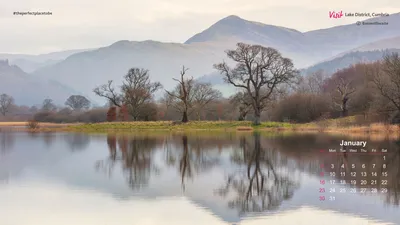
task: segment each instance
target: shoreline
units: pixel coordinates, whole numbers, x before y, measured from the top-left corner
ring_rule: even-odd
[[[252,132],[254,131],[304,133],[323,133],[332,134],[355,135],[375,134],[395,136],[400,136],[400,125],[392,125],[380,123],[374,123],[367,125],[356,125],[352,124],[344,125],[339,125],[337,120],[331,120],[331,123],[327,123],[322,126],[316,123],[298,124],[275,122],[264,122],[258,126],[253,126],[250,121],[192,121],[184,124],[171,121],[148,121],[120,122],[109,122],[85,124],[79,123],[64,124],[50,123],[39,123],[38,129],[31,129],[26,126],[28,122],[0,122],[0,131],[14,131],[37,132],[84,132],[88,133],[121,132],[156,131],[213,131],[236,132]]]

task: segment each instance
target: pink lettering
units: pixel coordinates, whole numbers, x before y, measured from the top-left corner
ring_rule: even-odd
[[[333,11],[329,11],[329,17],[332,18],[341,18],[343,16],[343,12],[342,11],[338,12]]]

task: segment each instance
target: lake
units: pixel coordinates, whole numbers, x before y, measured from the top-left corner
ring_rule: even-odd
[[[384,155],[376,154],[326,154],[321,151],[338,147],[342,140],[362,140],[356,138],[315,134],[233,133],[202,132],[180,133],[142,132],[131,134],[30,133],[18,132],[1,132],[0,137],[0,225],[63,225],[80,224],[84,225],[167,224],[175,225],[198,224],[239,224],[250,225],[273,224],[279,225],[326,224],[400,224],[400,142],[396,140],[380,139],[365,139],[368,148],[389,149]],[[362,184],[364,180],[369,183],[376,180],[377,194],[370,186]]]

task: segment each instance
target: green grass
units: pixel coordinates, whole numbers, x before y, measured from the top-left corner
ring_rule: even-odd
[[[379,123],[365,124],[360,124],[354,116],[350,116],[345,118],[331,119],[302,124],[287,123],[281,122],[262,122],[261,125],[254,126],[251,121],[191,121],[187,123],[175,123],[171,121],[147,121],[125,122],[110,122],[86,124],[79,124],[71,125],[64,130],[75,132],[102,133],[113,132],[123,133],[152,132],[152,133],[169,131],[184,132],[192,132],[205,131],[209,133],[211,131],[222,132],[252,132],[256,131],[269,132],[301,132],[299,133],[310,132],[349,133],[362,133],[391,132],[400,133],[400,127],[394,125],[389,127]]]
[[[146,122],[140,121],[135,122],[119,122],[97,123],[76,125],[70,127],[71,130],[82,131],[96,132],[97,131],[108,131],[112,130],[123,131],[148,130],[235,130],[238,128],[248,128],[252,130],[266,129],[271,128],[290,128],[294,125],[289,123],[269,122],[264,122],[260,125],[256,126],[253,126],[251,121],[191,121],[187,123],[174,124],[170,121],[150,121]]]

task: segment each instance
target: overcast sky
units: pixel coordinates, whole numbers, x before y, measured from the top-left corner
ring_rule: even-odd
[[[273,25],[277,25],[296,29],[300,31],[306,31],[355,22],[357,18],[350,19],[346,18],[338,20],[328,18],[328,12],[332,10],[347,12],[374,12],[393,13],[400,12],[400,0],[333,0],[329,2],[320,0],[281,0],[275,1],[265,0],[156,0],[35,0],[0,0],[0,53],[26,53],[35,54],[61,50],[98,47],[109,45],[119,40],[153,40],[167,42],[183,42],[195,34],[207,28],[220,19],[230,15],[237,15],[245,19]],[[13,11],[50,11],[54,15],[48,16],[14,16]]]

